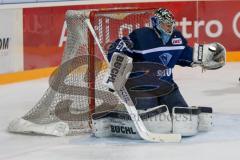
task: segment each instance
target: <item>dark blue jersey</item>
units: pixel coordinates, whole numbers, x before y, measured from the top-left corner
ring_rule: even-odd
[[[130,33],[128,37],[124,37],[115,41],[111,46],[108,52],[108,58],[111,59],[112,54],[115,52],[119,52],[127,55],[130,57],[132,57],[134,62],[154,62],[162,65],[166,67],[165,71],[160,70],[156,70],[156,75],[160,80],[164,80],[174,84],[173,78],[172,71],[175,65],[186,66],[191,66],[192,62],[193,50],[190,46],[188,46],[186,40],[179,31],[175,30],[171,36],[170,40],[165,44],[162,41],[160,33],[156,30],[152,28],[145,27],[143,28],[137,29]]]

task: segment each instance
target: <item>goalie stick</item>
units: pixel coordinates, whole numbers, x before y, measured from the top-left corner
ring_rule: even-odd
[[[161,134],[149,132],[144,125],[132,101],[125,87],[123,86],[120,90],[116,91],[118,95],[120,100],[125,106],[139,134],[142,139],[153,142],[180,142],[181,140],[181,135],[179,134]],[[104,58],[109,67],[109,63],[104,50],[103,49],[91,23],[89,19],[86,19],[85,22],[87,25],[99,48]]]

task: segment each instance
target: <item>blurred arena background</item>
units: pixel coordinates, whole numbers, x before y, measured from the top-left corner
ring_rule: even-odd
[[[166,1],[162,0],[158,1],[135,0],[130,2],[126,0],[118,1],[113,1],[107,0],[103,1],[95,0],[70,1],[58,0],[27,0],[1,0],[0,11],[0,84],[44,77],[49,76],[53,69],[60,64],[64,46],[66,39],[66,24],[64,21],[65,12],[70,9],[74,9],[78,10],[85,9],[97,9],[130,7],[143,8],[151,8],[165,7],[173,11],[176,16],[177,23],[177,27],[188,40],[191,45],[195,42],[203,43],[214,42],[219,42],[226,46],[227,52],[227,62],[236,62],[240,61],[240,48],[239,44],[240,36],[240,8],[239,1],[190,1],[186,0]]]

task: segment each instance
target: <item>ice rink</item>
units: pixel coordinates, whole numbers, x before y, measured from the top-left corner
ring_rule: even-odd
[[[8,133],[6,130],[9,122],[17,117],[21,117],[36,104],[48,87],[48,79],[43,79],[31,81],[0,86],[0,145],[0,160],[126,160],[130,159],[137,160],[149,160],[153,159],[160,160],[202,160],[206,159],[213,160],[236,160],[240,159],[240,154],[239,150],[240,146],[240,84],[238,80],[240,76],[240,63],[228,63],[225,67],[219,70],[202,72],[200,68],[183,68],[177,67],[174,72],[175,76],[175,81],[178,83],[184,97],[190,105],[212,106],[214,110],[214,126],[213,130],[207,133],[202,133],[194,137],[184,138],[181,143],[150,143],[145,141],[114,138],[99,139],[89,135],[83,135],[72,137],[63,137],[37,136],[24,135]]]

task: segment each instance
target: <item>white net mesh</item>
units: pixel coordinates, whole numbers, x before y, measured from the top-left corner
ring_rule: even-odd
[[[31,122],[31,125],[43,125],[59,122],[65,122],[69,127],[68,135],[75,135],[83,132],[87,132],[91,130],[89,115],[93,112],[95,112],[111,108],[112,101],[107,90],[101,83],[106,69],[106,65],[103,59],[102,54],[92,38],[90,38],[90,34],[87,26],[85,22],[85,18],[90,18],[92,26],[93,26],[101,44],[101,45],[106,52],[110,44],[116,39],[129,34],[134,29],[149,25],[150,16],[152,16],[152,12],[150,10],[140,11],[136,9],[126,9],[122,10],[96,11],[85,10],[83,11],[69,11],[66,13],[67,31],[67,41],[65,47],[61,65],[50,79],[50,86],[38,103],[27,114],[22,117],[23,121]],[[14,132],[31,132],[31,129],[24,131],[25,126],[20,126],[27,124],[14,121],[9,126],[9,131]],[[90,56],[94,54],[95,58]],[[36,132],[33,128],[32,132]]]

